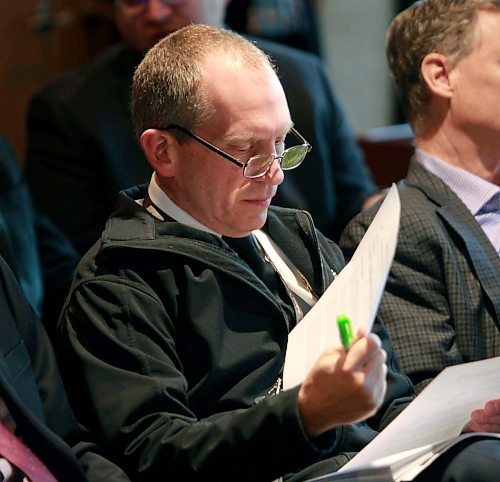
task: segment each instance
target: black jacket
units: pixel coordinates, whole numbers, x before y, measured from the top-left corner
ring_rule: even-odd
[[[100,241],[82,260],[62,317],[63,342],[70,350],[67,366],[72,373],[84,373],[84,380],[73,389],[84,417],[101,435],[106,446],[110,447],[134,480],[156,480],[168,474],[171,480],[228,480],[269,481],[285,473],[298,471],[330,456],[329,470],[334,470],[348,460],[341,452],[357,452],[395,415],[413,393],[409,381],[397,373],[389,341],[382,327],[376,322],[376,328],[389,355],[389,388],[386,401],[376,416],[367,423],[339,428],[315,440],[309,440],[302,430],[297,405],[297,388],[272,396],[265,396],[280,374],[286,350],[288,331],[283,313],[268,288],[222,239],[175,222],[163,222],[156,219],[133,200],[143,198],[146,189],[143,185],[122,195]],[[271,208],[265,230],[303,274],[318,295],[323,293],[344,263],[339,248],[316,231],[309,214],[298,210]]]
[[[23,295],[11,271],[2,258],[0,259],[0,396],[16,423],[18,436],[22,437],[26,445],[40,458],[59,481],[83,482],[87,481],[116,482],[129,480],[122,471],[105,459],[90,440],[87,432],[78,425],[68,403],[51,346],[46,334]]]

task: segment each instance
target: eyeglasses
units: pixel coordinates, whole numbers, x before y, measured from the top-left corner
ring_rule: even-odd
[[[134,12],[140,12],[146,9],[147,3],[148,5],[149,0],[117,0],[122,6]],[[158,0],[163,6],[168,7],[174,8],[180,6],[186,2],[186,0]]]
[[[171,124],[165,130],[175,129],[180,131],[227,160],[243,168],[243,175],[245,178],[252,179],[263,177],[268,173],[275,159],[279,161],[282,170],[290,170],[299,166],[303,161],[305,157],[312,147],[298,131],[292,127],[290,132],[298,139],[301,144],[285,149],[280,155],[270,154],[261,154],[250,157],[246,162],[242,162],[238,159],[225,152],[181,126]]]

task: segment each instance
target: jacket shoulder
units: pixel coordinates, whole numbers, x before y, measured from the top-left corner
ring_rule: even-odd
[[[116,72],[123,70],[127,63],[131,63],[129,67],[130,75],[122,76],[130,83],[132,78],[133,70],[133,63],[131,59],[127,61],[128,54],[122,45],[118,44],[110,48],[93,59],[88,63],[80,67],[64,73],[38,90],[31,99],[31,103],[42,100],[51,101],[57,100],[68,103],[80,99],[88,103],[92,91],[97,95],[104,90],[107,91],[106,86],[110,80],[117,78]]]

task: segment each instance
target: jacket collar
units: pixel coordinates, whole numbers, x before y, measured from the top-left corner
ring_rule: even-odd
[[[197,247],[209,256],[214,253],[214,245],[222,249],[227,249],[225,242],[217,236],[173,221],[165,222],[156,218],[135,201],[144,198],[149,187],[145,184],[120,192],[114,211],[107,223],[102,236],[102,249],[121,246],[175,251],[181,254],[193,256],[193,243],[184,243],[183,238],[195,240]],[[284,252],[308,280],[315,293],[321,294],[330,283],[332,278],[330,269],[319,254],[319,241],[311,216],[305,212],[286,208],[270,207],[268,218],[263,230],[282,248]],[[339,265],[341,260],[335,258]],[[331,257],[337,257],[336,252]],[[169,242],[165,243],[166,238]]]

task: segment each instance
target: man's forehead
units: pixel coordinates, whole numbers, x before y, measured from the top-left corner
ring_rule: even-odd
[[[267,141],[269,138],[269,132],[261,132],[259,133],[257,129],[243,132],[229,129],[222,138],[228,143],[232,143],[237,144],[246,142],[257,143],[263,141]],[[292,128],[294,123],[290,120],[281,126],[276,126],[276,131],[272,134],[279,136],[284,136],[289,133]]]

